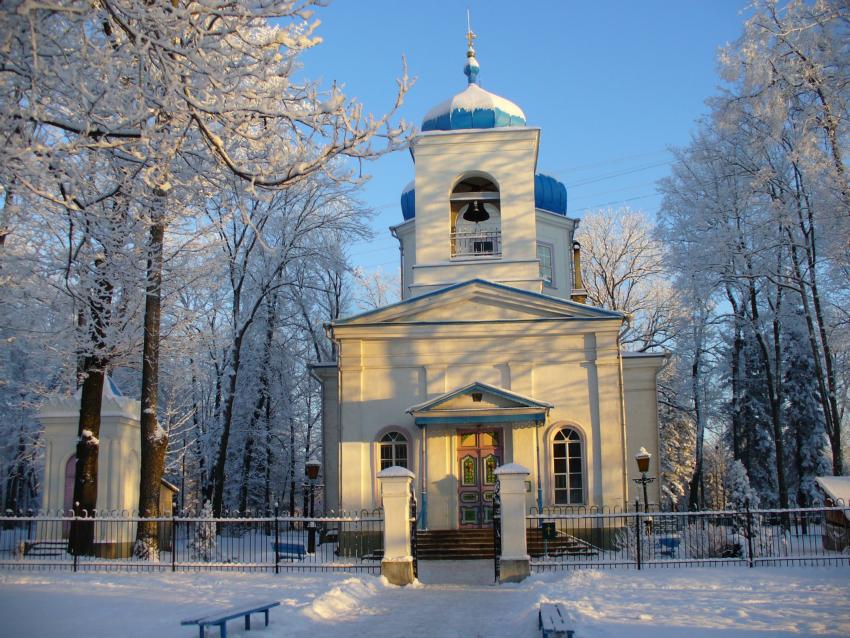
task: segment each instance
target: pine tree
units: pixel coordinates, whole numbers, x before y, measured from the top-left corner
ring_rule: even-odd
[[[744,431],[742,437],[742,465],[753,486],[769,505],[777,505],[777,489],[775,477],[775,455],[770,414],[770,401],[763,374],[764,364],[752,336],[747,336],[745,342],[742,357],[742,376],[741,417],[740,422]]]
[[[815,362],[805,334],[802,312],[798,310],[786,322],[790,337],[786,346],[784,419],[789,437],[793,442],[788,452],[788,465],[792,470],[790,475],[796,488],[795,493],[798,507],[807,507],[817,496],[817,489],[814,481],[815,477],[831,474],[831,466],[828,456],[829,441],[827,436],[824,416],[822,408],[823,404],[815,374]]]
[[[210,562],[215,556],[217,540],[216,537],[216,523],[211,520],[197,521],[193,538],[190,542],[189,547],[190,555],[192,559],[205,562]],[[211,502],[207,499],[200,514],[199,518],[204,519],[213,519],[213,510]]]
[[[740,460],[733,460],[727,465],[726,474],[724,481],[724,485],[726,500],[726,507],[731,510],[742,511],[748,507],[752,509],[760,507],[760,499],[757,491],[752,487],[746,470]]]

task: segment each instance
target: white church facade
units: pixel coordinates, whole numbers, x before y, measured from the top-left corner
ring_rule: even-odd
[[[634,455],[642,446],[652,453],[651,475],[659,476],[656,377],[665,355],[624,353],[617,342],[624,315],[587,305],[580,274],[579,247],[573,240],[578,221],[568,216],[565,185],[536,171],[541,129],[529,126],[520,107],[481,88],[477,83],[478,65],[470,45],[465,71],[470,84],[464,91],[430,111],[411,145],[416,177],[401,195],[404,222],[390,229],[401,248],[401,302],[331,323],[326,328],[337,347],[338,361],[313,367],[323,386],[323,458],[326,509],[352,511],[380,506],[377,472],[394,465],[409,468],[414,474],[422,529],[462,529],[490,525],[497,466],[514,462],[531,470],[526,497],[528,509],[553,506],[623,507],[637,497]],[[651,484],[650,500],[658,501],[659,482]]]

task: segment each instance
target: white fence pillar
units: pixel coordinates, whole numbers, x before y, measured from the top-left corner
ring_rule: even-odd
[[[526,480],[530,473],[528,469],[518,464],[508,464],[498,468],[495,472],[499,481],[499,491],[501,510],[501,539],[500,582],[519,582],[530,575],[530,558],[527,552],[526,535]]]
[[[413,561],[411,550],[410,498],[414,475],[410,470],[396,466],[378,472],[381,489],[384,513],[384,556],[381,563],[381,573],[391,583],[397,585],[406,585],[414,582]]]

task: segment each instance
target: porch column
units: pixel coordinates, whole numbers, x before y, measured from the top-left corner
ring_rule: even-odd
[[[421,453],[420,472],[421,492],[418,517],[419,515],[418,528],[423,530],[427,529],[428,524],[427,519],[427,464],[428,460],[427,449],[427,432],[425,426],[420,426],[421,434]]]
[[[501,541],[500,582],[520,582],[530,575],[530,557],[527,552],[526,537],[526,480],[530,473],[529,469],[517,464],[506,464],[495,471],[499,481],[499,492],[501,516]]]
[[[386,577],[389,582],[395,585],[410,585],[414,580],[411,543],[410,497],[414,474],[406,468],[394,466],[380,471],[377,476],[380,482],[384,513],[384,557],[381,563],[381,575]]]

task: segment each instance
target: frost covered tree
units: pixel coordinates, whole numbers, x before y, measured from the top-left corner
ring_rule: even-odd
[[[211,503],[206,501],[198,517],[200,519],[196,522],[193,536],[188,547],[191,558],[198,561],[205,562],[209,562],[215,557],[217,544],[216,527],[216,523],[212,520],[214,516]]]
[[[600,307],[625,313],[626,319],[620,340],[624,347],[630,350],[645,351],[665,346],[674,338],[679,312],[676,295],[669,282],[664,269],[662,244],[653,234],[652,224],[642,212],[624,208],[619,210],[609,209],[588,212],[583,217],[576,236],[582,247],[583,280],[591,303]]]
[[[119,167],[118,175],[131,176],[128,212],[148,229],[144,258],[146,275],[142,354],[142,475],[139,510],[155,515],[168,442],[160,421],[159,381],[164,251],[169,242],[168,230],[203,207],[210,175],[235,176],[257,190],[284,190],[322,172],[332,173],[337,181],[353,180],[344,158],[367,159],[400,146],[407,128],[391,126],[392,113],[375,118],[343,94],[341,86],[326,87],[299,79],[298,53],[318,43],[310,2],[275,1],[252,5],[227,1],[202,3],[140,3],[118,0],[93,3],[78,2],[12,3],[0,18],[5,45],[0,48],[0,96],[5,130],[12,132],[1,150],[2,185],[8,201],[16,204],[20,192],[74,213],[92,203],[84,196],[89,174],[79,170],[79,157],[86,154]],[[156,552],[156,531],[151,525],[138,526],[138,555]],[[109,200],[124,179],[99,181],[97,201]],[[8,241],[10,222],[21,206],[4,206],[4,242]],[[405,77],[399,83],[396,108],[409,87]]]
[[[790,274],[772,273],[779,282],[800,292],[825,422],[832,449],[833,473],[842,474],[841,436],[845,415],[840,405],[846,395],[836,363],[840,355],[834,349],[843,339],[834,331],[835,319],[828,298],[845,295],[847,278],[833,279],[834,275],[844,271],[847,261],[848,211],[850,207],[850,191],[845,168],[850,100],[846,54],[850,37],[850,6],[839,0],[821,0],[811,3],[796,1],[783,5],[767,0],[756,3],[756,10],[739,42],[725,49],[721,57],[725,79],[731,83],[729,93],[716,102],[719,119],[725,127],[734,127],[746,135],[757,152],[758,161],[738,165],[751,175],[762,196],[769,202],[775,225],[786,233]]]
[[[658,218],[672,268],[682,282],[697,276],[706,282],[704,295],[727,312],[718,316],[717,379],[726,383],[719,395],[730,407],[715,425],[737,460],[741,460],[764,502],[787,507],[795,490],[796,473],[787,471],[805,443],[793,433],[787,396],[789,376],[792,354],[787,350],[802,347],[810,352],[811,380],[816,387],[797,408],[811,418],[820,411],[831,449],[832,472],[842,473],[841,433],[846,426],[847,385],[839,364],[846,356],[848,325],[840,309],[848,294],[846,237],[850,235],[846,203],[847,181],[843,164],[847,143],[847,107],[847,66],[840,61],[850,42],[847,3],[825,1],[778,3],[759,1],[741,39],[722,50],[721,63],[727,83],[721,94],[709,100],[711,115],[699,122],[691,144],[678,152],[669,178],[660,185],[665,198]],[[802,322],[788,322],[790,307],[800,307]]]
[[[724,478],[724,483],[726,506],[729,510],[742,511],[747,507],[754,509],[759,507],[761,503],[757,491],[751,486],[747,471],[740,460],[731,460],[726,469],[726,474]]]
[[[675,356],[660,373],[658,380],[659,394],[658,398],[659,446],[662,494],[674,508],[687,500],[689,483],[693,476],[695,459],[696,427],[692,405],[687,399],[690,394],[690,384],[688,383],[687,360],[684,356]]]

